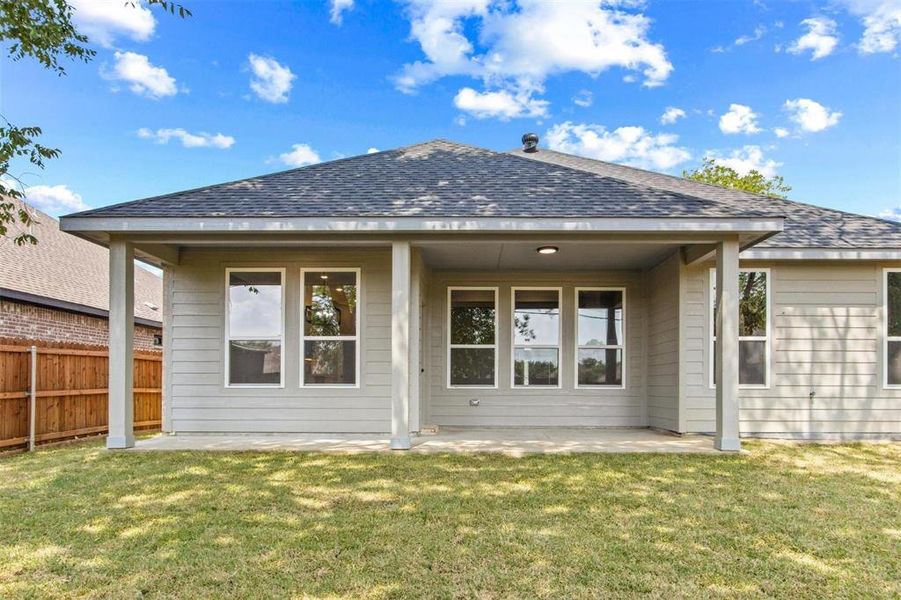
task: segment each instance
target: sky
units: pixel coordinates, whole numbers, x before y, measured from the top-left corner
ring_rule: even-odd
[[[550,2],[533,0],[405,0],[382,2],[364,0],[248,1],[181,0],[194,14],[185,20],[146,5],[127,6],[123,0],[71,0],[78,29],[88,35],[98,55],[89,63],[64,62],[68,75],[59,77],[26,58],[14,63],[4,56],[0,76],[0,113],[13,124],[42,126],[42,143],[63,150],[43,171],[15,162],[10,171],[24,181],[30,202],[55,215],[441,138],[498,150],[517,148],[524,132],[537,132],[543,147],[674,174],[698,167],[706,156],[744,173],[750,169],[784,177],[792,199],[868,215],[901,218],[901,0],[751,1],[626,0]]]

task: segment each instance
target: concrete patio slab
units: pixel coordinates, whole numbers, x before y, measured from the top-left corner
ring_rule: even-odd
[[[512,456],[532,454],[622,453],[715,453],[712,437],[702,436],[679,436],[648,429],[583,429],[561,428],[509,429],[466,429],[446,428],[435,434],[425,434],[413,438],[412,453],[499,453]],[[388,435],[340,434],[163,434],[139,440],[131,451],[169,451],[188,450],[211,451],[300,451],[350,453],[373,452],[390,452]]]

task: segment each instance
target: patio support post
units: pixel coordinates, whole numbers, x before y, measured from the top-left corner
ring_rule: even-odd
[[[411,285],[411,247],[409,241],[394,241],[392,245],[392,346],[391,409],[391,433],[390,448],[398,450],[406,450],[412,448],[409,431],[410,393],[410,331]]]
[[[120,239],[111,238],[109,246],[109,340],[108,428],[107,449],[121,449],[134,447],[133,364],[134,310],[134,250],[131,243]]]
[[[739,433],[739,324],[738,320],[739,304],[739,245],[737,239],[718,242],[716,252],[716,328],[715,369],[716,385],[716,431],[714,445],[716,449],[724,451],[739,451],[741,447]]]

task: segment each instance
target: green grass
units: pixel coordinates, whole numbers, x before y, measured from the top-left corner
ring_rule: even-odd
[[[293,597],[400,598],[619,597],[641,595],[669,597],[898,597],[901,593],[901,444],[809,445],[750,443],[748,455],[598,455],[507,457],[496,455],[342,455],[277,453],[112,453],[92,443],[0,458],[0,598],[55,597]]]

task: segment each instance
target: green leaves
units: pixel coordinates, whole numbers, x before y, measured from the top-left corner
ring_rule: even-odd
[[[148,5],[159,5],[163,10],[168,12],[173,15],[178,14],[179,17],[184,19],[192,16],[192,12],[184,6],[167,0],[145,0]],[[131,1],[127,1],[126,6],[136,7],[137,2]]]
[[[716,164],[713,158],[704,158],[702,167],[693,171],[683,171],[684,178],[704,183],[726,187],[775,198],[787,198],[787,193],[793,188],[786,184],[781,176],[767,178],[758,171],[752,170],[744,175],[740,175],[732,168]]]
[[[65,75],[65,68],[59,64],[60,57],[64,56],[76,60],[88,62],[96,55],[96,51],[85,46],[89,39],[84,35],[77,32],[72,22],[72,7],[64,0],[0,0],[0,40],[11,42],[8,47],[8,55],[13,60],[19,60],[26,56],[36,59],[42,66],[61,75]]]
[[[12,226],[18,223],[25,229],[36,223],[23,202],[25,194],[15,185],[20,183],[18,179],[9,175],[10,160],[17,157],[23,158],[36,167],[43,169],[45,160],[56,158],[61,154],[59,149],[47,147],[34,140],[43,133],[41,128],[34,126],[16,127],[0,115],[1,122],[0,127],[0,237],[8,237]],[[27,231],[19,231],[12,239],[16,245],[37,244],[37,239]]]

